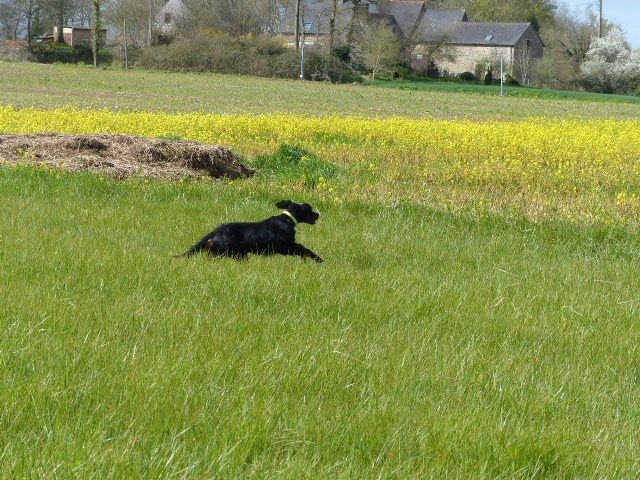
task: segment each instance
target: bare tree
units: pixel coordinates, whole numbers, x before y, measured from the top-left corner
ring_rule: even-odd
[[[286,7],[286,1],[280,0],[256,0],[256,7],[258,11],[258,15],[261,20],[260,24],[261,32],[267,34],[273,34],[278,31],[282,18],[281,18],[283,9]]]
[[[524,84],[530,84],[530,78],[533,62],[530,45],[525,44],[516,49],[514,57],[514,64],[516,71],[520,78],[520,82]]]
[[[74,25],[89,26],[93,15],[93,7],[92,0],[69,0],[69,6],[67,10],[67,17],[66,21]],[[101,0],[101,4],[104,6],[104,0]]]
[[[116,37],[124,43],[124,25],[126,20],[126,40],[133,46],[139,48],[148,45],[148,16],[146,6],[144,3],[138,0],[106,0],[104,15],[106,21],[115,31]]]
[[[41,9],[41,4],[39,0],[17,0],[16,5],[21,13],[21,17],[23,18],[26,25],[26,38],[29,52],[32,52],[33,28],[32,28],[35,17]]]
[[[24,20],[24,15],[22,9],[20,9],[14,0],[4,0],[0,2],[0,28],[1,34],[4,38],[12,40],[17,39]]]
[[[285,0],[186,0],[184,21],[179,22],[179,34],[183,36],[192,37],[202,32],[206,29],[211,29],[228,33],[232,35],[245,35],[251,33],[261,33],[274,31],[280,18],[280,8]]]
[[[598,19],[592,9],[587,9],[583,11],[576,11],[563,10],[556,15],[554,22],[544,26],[540,32],[546,47],[544,57],[534,65],[536,83],[554,88],[578,88],[580,71],[593,40],[598,35]],[[605,27],[607,31],[611,28],[611,24],[607,22]]]
[[[154,34],[154,29],[157,17],[159,16],[163,6],[165,2],[162,0],[145,0],[145,5],[147,12],[147,45],[150,46],[153,44]]]

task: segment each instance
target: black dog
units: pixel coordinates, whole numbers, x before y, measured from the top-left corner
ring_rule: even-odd
[[[318,262],[323,262],[322,258],[302,245],[295,242],[295,223],[302,223],[315,224],[319,216],[308,203],[298,204],[285,199],[275,204],[279,208],[284,209],[282,213],[259,222],[227,223],[221,225],[204,237],[181,256],[191,256],[201,251],[206,251],[215,256],[227,256],[243,260],[250,253],[265,255],[277,254],[288,255],[297,255],[304,259],[309,257]]]

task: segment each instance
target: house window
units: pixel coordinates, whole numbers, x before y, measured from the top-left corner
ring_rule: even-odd
[[[172,19],[171,13],[168,12],[164,14],[164,23],[167,24],[171,23]]]

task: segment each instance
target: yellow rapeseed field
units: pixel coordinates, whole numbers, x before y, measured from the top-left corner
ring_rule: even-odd
[[[478,122],[462,121],[420,120],[403,118],[373,119],[354,117],[303,117],[290,115],[230,116],[200,113],[174,114],[135,112],[88,111],[71,108],[52,110],[0,108],[0,131],[20,133],[55,132],[80,133],[123,133],[143,136],[181,138],[229,146],[245,157],[272,152],[282,143],[299,145],[324,160],[345,166],[342,178],[319,182],[319,193],[335,201],[364,198],[390,202],[409,201],[431,204],[439,208],[470,211],[479,214],[495,211],[521,213],[534,220],[550,217],[599,223],[621,222],[637,224],[640,189],[640,120],[593,120],[541,118],[515,122],[493,121]],[[285,188],[300,188],[300,184]]]

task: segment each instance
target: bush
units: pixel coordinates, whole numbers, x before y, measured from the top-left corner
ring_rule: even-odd
[[[340,46],[333,48],[332,55],[337,58],[343,62],[348,63],[352,60],[351,57],[351,47],[349,46]]]
[[[484,84],[487,85],[492,85],[493,83],[493,74],[491,66],[487,71],[484,78]]]
[[[516,86],[520,85],[520,82],[518,81],[516,77],[509,73],[506,73],[506,77],[505,84],[509,86]]]
[[[147,48],[142,51],[136,64],[151,68],[180,71],[211,71],[232,74],[243,74],[267,77],[297,78],[299,70],[299,59],[293,50],[284,45],[281,39],[264,36],[250,37],[252,36],[235,37],[225,34],[214,35],[203,35],[193,38],[180,39],[169,45],[161,45]]]
[[[427,78],[441,78],[441,72],[436,63],[430,60],[427,66],[416,70],[416,75],[420,77]]]
[[[460,74],[459,73],[459,78],[464,81],[474,81],[477,79],[475,75],[471,72],[470,72],[467,71]]]
[[[210,71],[231,74],[242,74],[266,77],[298,78],[300,69],[300,56],[280,38],[268,36],[243,36],[237,37],[221,34],[203,34],[193,38],[180,39],[169,45],[161,45],[147,48],[142,51],[136,63],[149,68],[180,71]],[[306,55],[305,64],[305,78],[315,80],[328,80],[334,82],[348,82],[361,81],[361,77],[344,62],[333,56],[313,52]]]
[[[50,42],[43,42],[41,43],[34,43],[32,54],[35,60],[42,63],[82,63],[93,64],[93,53],[91,48],[82,46],[70,46],[64,43]],[[98,64],[110,64],[113,59],[112,53],[103,48],[98,51]]]
[[[363,78],[346,64],[346,63],[335,57],[321,52],[312,52],[305,57],[305,79],[320,81],[330,81],[333,83],[346,83],[361,82]]]
[[[413,72],[410,62],[406,61],[400,61],[394,66],[394,70],[393,77],[395,79],[401,79],[410,78]]]
[[[320,182],[321,177],[325,179],[332,179],[338,172],[338,166],[320,159],[310,152],[297,146],[286,144],[282,144],[275,153],[256,157],[252,163],[253,166],[263,173],[269,173],[288,180],[302,179],[306,188],[315,188]]]
[[[631,50],[620,29],[614,28],[604,38],[594,39],[581,67],[581,82],[584,87],[589,90],[604,93],[613,93],[624,94],[633,93],[640,83],[640,50]]]

